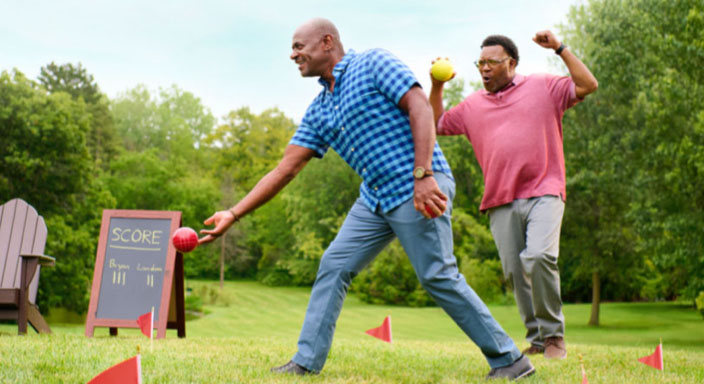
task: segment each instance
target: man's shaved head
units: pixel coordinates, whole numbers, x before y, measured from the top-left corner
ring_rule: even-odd
[[[309,36],[314,36],[320,39],[324,38],[327,35],[331,35],[335,48],[343,50],[343,48],[338,30],[334,24],[330,20],[323,18],[314,18],[307,21],[298,27],[294,35],[301,33],[305,34]]]
[[[334,80],[332,70],[345,54],[340,38],[338,30],[332,22],[323,18],[314,18],[302,24],[295,30],[292,41],[292,51],[290,58],[298,65],[301,75],[305,77],[316,76],[325,77],[331,84]]]

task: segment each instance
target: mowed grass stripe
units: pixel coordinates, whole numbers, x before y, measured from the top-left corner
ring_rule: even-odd
[[[704,322],[699,314],[691,308],[675,303],[606,303],[601,306],[601,327],[587,326],[590,310],[590,304],[568,304],[564,306],[568,342],[632,346],[657,344],[661,337],[669,348],[704,349]],[[213,312],[202,319],[187,323],[188,336],[214,336],[265,337],[269,335],[297,338],[304,318],[310,292],[310,287],[270,287],[254,282],[226,282],[225,289],[232,303],[227,307],[209,307]],[[364,304],[354,295],[348,295],[337,324],[336,339],[356,339],[368,329],[379,326],[385,316],[392,315],[394,339],[446,341],[466,341],[467,337],[439,307],[413,308]],[[521,348],[527,346],[524,341],[525,330],[515,305],[488,306],[495,318]],[[191,284],[207,284],[219,290],[216,282],[192,282]]]

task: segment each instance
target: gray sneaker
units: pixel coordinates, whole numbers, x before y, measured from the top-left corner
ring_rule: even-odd
[[[273,373],[298,375],[301,376],[309,374],[317,374],[316,372],[308,370],[308,369],[296,363],[291,360],[287,363],[281,366],[272,368],[269,370]]]
[[[500,379],[508,379],[512,381],[518,380],[522,378],[527,377],[535,373],[535,369],[532,365],[527,357],[522,355],[510,365],[497,368],[492,368],[486,377],[487,380]]]

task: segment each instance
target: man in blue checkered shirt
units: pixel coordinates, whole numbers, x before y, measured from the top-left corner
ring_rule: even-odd
[[[534,373],[533,365],[518,350],[459,272],[452,250],[451,211],[455,188],[451,172],[442,152],[436,143],[432,111],[425,95],[409,68],[388,52],[378,49],[357,53],[351,50],[345,53],[336,27],[326,19],[312,19],[294,32],[291,56],[303,77],[318,77],[323,89],[309,107],[277,167],[261,179],[251,191],[231,209],[217,212],[205,221],[205,225],[216,225],[212,230],[201,230],[203,243],[211,242],[242,217],[265,203],[283,189],[313,157],[322,157],[330,146],[363,178],[359,198],[350,210],[336,237],[322,257],[298,343],[298,352],[287,364],[272,369],[273,372],[298,374],[317,373],[322,369],[331,346],[335,326],[350,282],[396,236],[404,248],[422,285],[480,348],[492,368],[488,377],[516,379]]]

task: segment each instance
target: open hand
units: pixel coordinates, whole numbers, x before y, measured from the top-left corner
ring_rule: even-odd
[[[228,209],[223,211],[219,211],[204,221],[204,225],[208,226],[211,225],[215,225],[214,229],[204,229],[200,230],[200,233],[206,235],[198,240],[199,245],[212,242],[226,232],[235,221],[235,216]]]

